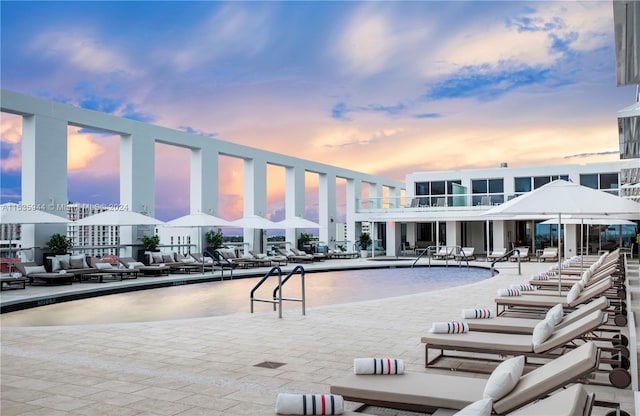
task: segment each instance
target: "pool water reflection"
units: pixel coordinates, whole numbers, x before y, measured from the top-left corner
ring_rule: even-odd
[[[67,302],[2,314],[1,319],[2,326],[37,326],[70,325],[157,321],[225,315],[250,312],[250,291],[260,278],[244,278],[231,281],[203,283],[130,292]],[[430,268],[388,268],[306,273],[305,278],[307,307],[353,302],[405,295],[437,290],[476,282],[490,277],[490,271],[483,268],[434,267]],[[283,296],[298,299],[301,293],[300,278],[296,275],[284,287]],[[259,289],[255,296],[261,298],[270,298],[278,279],[273,277]],[[273,310],[271,304],[256,302],[253,309],[257,313]],[[298,302],[285,302],[284,311],[302,307]]]

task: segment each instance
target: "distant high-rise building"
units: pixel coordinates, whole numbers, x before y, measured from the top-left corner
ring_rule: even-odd
[[[87,248],[82,252],[92,255],[99,254],[101,255],[106,254],[104,248],[98,250],[97,246],[110,247],[109,251],[113,254],[117,253],[117,246],[119,243],[119,226],[78,226],[70,223],[67,228],[67,236],[72,239],[74,248]],[[108,210],[106,205],[85,203],[69,203],[67,207],[67,216],[69,220],[75,221]]]

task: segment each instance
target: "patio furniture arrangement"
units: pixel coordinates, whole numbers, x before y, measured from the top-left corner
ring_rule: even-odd
[[[34,262],[22,262],[15,265],[21,274],[26,277],[31,285],[38,283],[43,284],[54,284],[58,285],[65,284],[72,284],[74,277],[74,273],[48,272],[46,271],[45,267]]]

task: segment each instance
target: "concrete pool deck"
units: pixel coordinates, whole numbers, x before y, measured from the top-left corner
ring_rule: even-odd
[[[301,316],[299,304],[284,304],[283,320],[275,312],[245,313],[216,317],[156,322],[48,327],[2,327],[0,375],[2,391],[1,403],[2,415],[273,415],[276,395],[280,392],[328,393],[331,380],[351,372],[353,357],[395,357],[404,359],[409,370],[424,371],[424,348],[419,339],[435,321],[458,320],[462,308],[481,306],[492,307],[496,290],[513,284],[526,282],[531,274],[549,269],[550,263],[522,263],[522,274],[518,275],[515,263],[499,263],[496,277],[466,286],[419,294],[355,303],[308,308],[306,316]],[[26,297],[47,297],[67,291],[93,290],[111,285],[136,284],[132,281],[76,284],[69,286],[29,287],[25,290],[3,291],[1,297],[3,303]],[[600,400],[619,402],[628,413],[634,414],[633,391],[610,387],[588,386]],[[305,269],[362,267],[364,260],[331,260],[313,265],[304,265]],[[633,298],[626,301],[638,312],[638,266],[636,261],[629,270]],[[370,414],[403,415],[408,413],[371,408]],[[255,367],[262,362],[285,363],[277,368]],[[175,279],[179,282],[196,276],[170,276],[162,279]],[[594,415],[606,414],[607,409],[595,408]],[[381,260],[376,266],[387,265]],[[488,263],[474,263],[486,267]],[[349,402],[349,410],[356,406]]]

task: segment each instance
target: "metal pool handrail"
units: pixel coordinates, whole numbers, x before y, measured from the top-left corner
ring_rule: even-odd
[[[302,303],[302,314],[305,315],[305,304],[306,302],[304,276],[305,272],[303,267],[301,265],[297,265],[285,278],[283,281],[282,276],[282,271],[279,265],[271,268],[253,288],[250,293],[251,309],[252,314],[254,311],[254,302],[264,302],[273,304],[274,311],[278,306],[279,318],[282,318],[282,301],[297,301]],[[299,270],[301,278],[302,294],[301,299],[293,298],[282,298],[282,286]],[[273,291],[272,299],[256,298],[254,295],[257,289],[275,273],[277,273],[278,279],[278,284]]]

